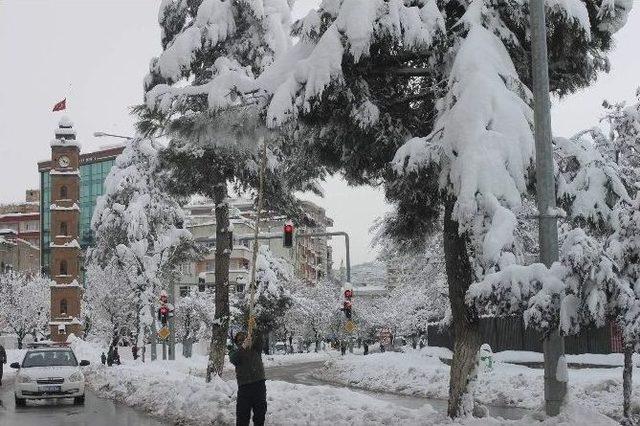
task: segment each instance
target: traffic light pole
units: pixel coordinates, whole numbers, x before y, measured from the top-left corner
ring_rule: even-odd
[[[305,237],[311,237],[334,236],[343,236],[345,239],[345,248],[346,274],[347,282],[351,282],[351,273],[350,254],[349,237],[347,233],[342,231],[338,231],[334,232],[318,232],[300,233],[296,236]]]
[[[297,233],[295,237],[311,237],[334,236],[343,236],[345,239],[345,247],[346,253],[345,257],[346,267],[346,274],[347,282],[351,282],[351,274],[350,253],[349,236],[346,232],[340,231],[334,232],[305,232]],[[265,235],[256,237],[259,240],[265,240],[282,239],[282,234],[276,235]],[[250,237],[241,237],[237,238],[238,241],[253,240],[257,239],[252,236]]]
[[[549,267],[558,259],[558,241],[557,218],[555,213],[556,201],[551,130],[548,67],[544,0],[530,0],[532,74],[534,102],[534,119],[535,127],[537,203],[539,218],[539,231],[540,261]],[[547,415],[554,416],[558,415],[567,391],[567,383],[559,381],[557,372],[559,359],[564,355],[564,340],[556,329],[544,341],[544,380],[545,410]]]

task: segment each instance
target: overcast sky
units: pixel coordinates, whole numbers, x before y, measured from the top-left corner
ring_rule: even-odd
[[[60,114],[50,112],[55,103],[67,97],[67,113],[74,122],[85,153],[119,141],[113,139],[92,137],[94,131],[103,131],[126,135],[133,134],[133,121],[129,114],[129,106],[140,103],[142,98],[142,80],[147,70],[150,58],[160,52],[160,44],[157,11],[160,0],[0,0],[0,74],[2,85],[0,92],[0,202],[22,201],[26,188],[38,188],[37,161],[50,157],[49,143]],[[610,55],[612,70],[591,87],[554,104],[551,116],[555,135],[568,135],[595,124],[601,115],[601,100],[632,100],[636,89],[640,84],[640,56],[637,49],[640,36],[640,5],[636,4],[627,24],[616,36],[617,47]],[[388,210],[381,192],[370,188],[348,188],[339,178],[332,178],[325,185],[325,199],[312,198],[326,209],[335,222],[335,228],[351,234],[352,262],[356,264],[372,260],[378,251],[369,248],[369,230],[374,220]],[[299,0],[294,12],[299,16],[319,0]],[[338,265],[344,254],[343,242],[336,240],[333,244]]]

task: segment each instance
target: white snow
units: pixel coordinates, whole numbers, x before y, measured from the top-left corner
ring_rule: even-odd
[[[352,355],[331,358],[317,375],[320,379],[364,389],[447,400],[450,367],[441,361],[438,357],[451,358],[451,351],[445,348],[426,347],[422,350],[408,350],[404,353],[390,352],[370,354],[366,356]],[[617,424],[602,415],[617,418],[621,415],[622,395],[622,367],[610,368],[566,369],[569,385],[569,406],[566,413],[555,424],[587,425],[598,424]],[[493,370],[479,375],[474,396],[481,404],[516,407],[537,410],[543,402],[543,382],[544,370],[509,364],[500,360],[506,359],[521,361],[542,361],[542,354],[530,352],[506,351],[495,353]],[[621,361],[621,354],[604,355],[602,354],[566,355],[566,362],[611,363]],[[529,419],[524,418],[521,424],[540,424]],[[640,392],[640,384],[634,384],[634,392]],[[636,363],[640,357],[635,357]]]

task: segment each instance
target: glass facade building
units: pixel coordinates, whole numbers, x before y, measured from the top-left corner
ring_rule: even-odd
[[[79,242],[83,250],[92,245],[94,241],[91,229],[91,220],[98,196],[104,194],[104,182],[115,161],[116,156],[124,149],[120,147],[86,154],[80,154],[80,196],[79,200],[80,214],[80,229],[78,234],[80,238]],[[49,173],[50,167],[50,162],[39,162],[40,180],[41,212],[40,216],[41,226],[40,240],[41,254],[41,264],[43,272],[48,273],[50,257],[51,227],[51,214],[49,208],[51,204],[51,181]]]

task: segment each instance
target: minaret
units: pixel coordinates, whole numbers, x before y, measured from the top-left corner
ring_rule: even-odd
[[[66,341],[69,334],[73,333],[79,337],[82,330],[80,312],[82,288],[79,284],[80,260],[80,246],[78,242],[80,211],[78,204],[80,187],[79,160],[80,146],[76,140],[76,134],[71,121],[66,117],[62,117],[55,132],[55,139],[51,141],[52,157],[52,166],[50,171],[51,211],[50,231],[51,239],[50,274],[55,283],[51,285],[51,319],[50,323],[51,339],[57,342]]]

